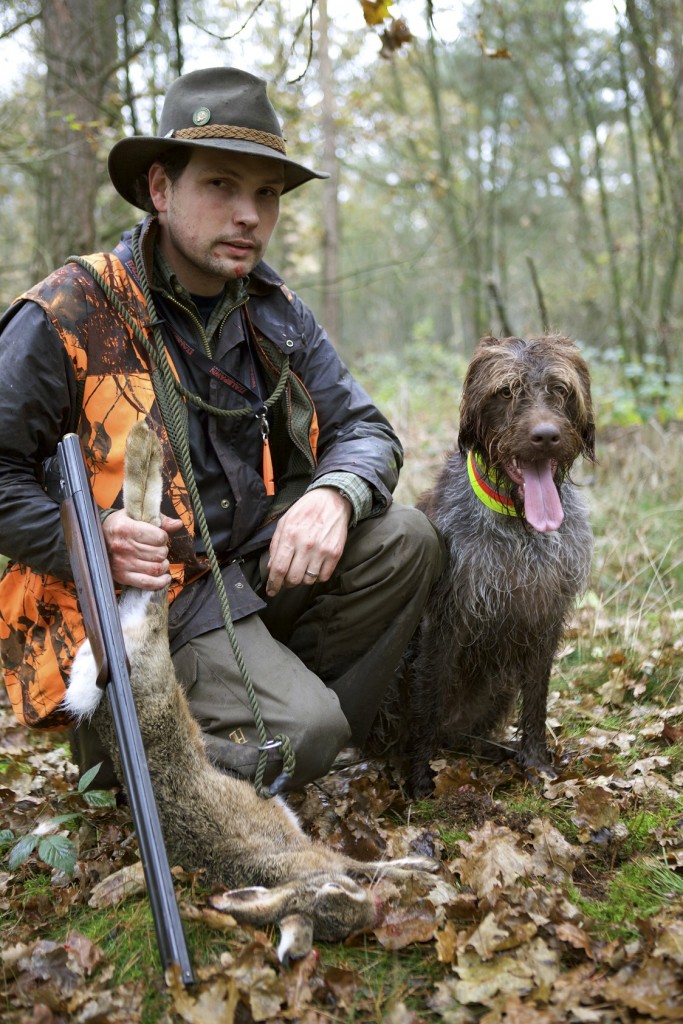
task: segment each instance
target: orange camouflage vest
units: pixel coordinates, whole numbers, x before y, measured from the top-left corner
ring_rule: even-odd
[[[131,327],[109,302],[86,270],[69,262],[17,299],[34,301],[44,309],[72,361],[77,381],[84,386],[78,427],[95,500],[100,508],[121,507],[125,441],[132,423],[145,417],[160,438],[163,454],[162,513],[182,520],[186,529],[172,535],[170,551],[173,600],[182,586],[208,570],[206,560],[197,558],[194,546],[194,518],[189,498],[159,412],[149,372],[147,353],[139,349]],[[21,563],[10,564],[0,581],[0,655],[4,680],[16,716],[31,728],[56,728],[71,724],[61,707],[73,656],[86,634],[73,583],[35,572]],[[314,405],[302,382],[292,372],[282,400],[283,429],[292,442],[293,456],[271,506],[268,521],[277,517],[304,492],[316,461],[318,423]],[[100,253],[85,257],[122,301],[133,321],[150,333],[148,309],[136,280],[113,253]],[[259,334],[256,345],[264,370],[274,387],[279,377],[282,357],[273,344]],[[291,295],[283,285],[282,291],[291,302]]]
[[[88,273],[73,263],[63,266],[18,299],[35,301],[44,309],[71,358],[78,383],[84,384],[81,415],[78,426],[96,504],[102,508],[120,507],[125,439],[132,423],[146,417],[162,441],[164,456],[163,512],[183,520],[186,530],[175,536],[171,550],[172,598],[181,585],[206,570],[195,558],[193,539],[194,519],[190,502],[157,407],[145,353],[137,348],[130,328],[105,298]],[[0,582],[0,651],[4,680],[14,711],[23,724],[35,728],[63,727],[69,720],[60,707],[73,656],[85,633],[74,585],[16,563],[9,566]],[[89,255],[88,259],[122,300],[133,320],[142,326],[149,322],[146,305],[138,285],[113,253]]]

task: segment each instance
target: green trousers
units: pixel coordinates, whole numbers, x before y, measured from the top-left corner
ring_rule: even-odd
[[[443,569],[445,558],[442,540],[424,515],[414,508],[393,504],[384,515],[365,520],[350,531],[342,558],[329,582],[281,590],[262,611],[234,622],[235,633],[256,692],[269,738],[281,733],[288,735],[296,755],[296,771],[289,787],[293,789],[325,774],[341,749],[349,744],[362,746],[402,654],[418,622],[431,587]],[[258,738],[243,682],[225,629],[216,629],[198,636],[180,648],[173,657],[176,673],[204,735],[208,754],[217,766],[253,778],[258,758]],[[91,730],[78,729],[78,755],[82,770],[102,757]],[[268,552],[247,560],[243,568],[249,583],[263,596]],[[277,748],[270,752],[265,781],[270,782],[282,768]],[[95,785],[111,784],[102,772]]]

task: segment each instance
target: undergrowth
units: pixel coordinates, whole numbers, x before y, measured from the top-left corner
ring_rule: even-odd
[[[581,856],[564,891],[594,942],[617,943],[625,951],[644,945],[645,924],[670,908],[683,907],[683,876],[678,869],[683,805],[680,790],[683,765],[683,644],[681,637],[683,573],[683,510],[679,480],[683,454],[683,430],[655,425],[610,429],[598,442],[599,462],[576,473],[590,500],[596,540],[591,586],[572,622],[553,677],[548,723],[561,767],[557,790],[512,768],[468,761],[446,795],[380,811],[374,823],[388,834],[401,823],[436,836],[444,864],[455,865],[470,837],[488,821],[518,837],[521,850],[528,847],[528,823],[539,818],[556,828]],[[0,920],[0,944],[4,950],[32,938],[62,942],[74,930],[99,946],[112,973],[111,988],[130,982],[144,986],[143,1022],[175,1021],[161,977],[154,929],[147,899],[140,894],[110,909],[96,910],[68,895],[88,881],[59,879],[35,851],[11,874],[7,859],[21,830],[22,815],[43,800],[46,814],[58,812],[67,797],[52,794],[48,768],[40,790],[31,789],[37,763],[33,756],[14,757],[10,743],[1,751],[0,778],[13,839],[4,834]],[[434,942],[416,942],[399,951],[385,948],[368,935],[348,945],[322,945],[317,973],[330,991],[320,1019],[343,1023],[400,1019],[400,1005],[423,1024],[444,1018],[433,1007],[434,987],[455,979],[453,964],[439,959]],[[409,455],[402,500],[431,476],[442,447],[440,430],[453,439],[454,422],[447,414],[429,422],[412,410],[405,443]],[[245,950],[245,934],[216,932],[200,923],[186,924],[192,960],[200,967]],[[113,811],[79,804],[78,811],[90,825],[91,857],[119,855],[129,861],[132,849],[111,834]],[[588,785],[605,791],[608,826],[590,818],[596,807],[582,798]],[[336,812],[342,817],[360,813],[348,796]],[[463,933],[474,924],[465,916],[452,919],[454,931]],[[197,888],[179,882],[181,899],[197,899]],[[37,756],[46,748],[45,736],[30,738]],[[418,457],[427,430],[432,434],[425,459]],[[278,941],[273,929],[254,942]],[[87,834],[68,826],[75,841]],[[0,1002],[0,1016],[13,1008]],[[453,1021],[461,1011],[453,1004]]]

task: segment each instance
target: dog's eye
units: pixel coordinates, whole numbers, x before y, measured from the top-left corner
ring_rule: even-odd
[[[497,390],[496,394],[504,399],[508,400],[513,397],[513,392],[511,386],[505,385]]]
[[[551,392],[556,396],[563,399],[569,395],[569,389],[564,383],[557,382],[552,385]]]

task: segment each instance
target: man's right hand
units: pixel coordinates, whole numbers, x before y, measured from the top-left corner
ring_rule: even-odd
[[[130,518],[124,510],[116,510],[108,515],[103,522],[103,533],[110,561],[113,579],[117,584],[145,590],[160,590],[171,583],[168,558],[169,536],[182,528],[182,521],[162,515],[160,527]]]

